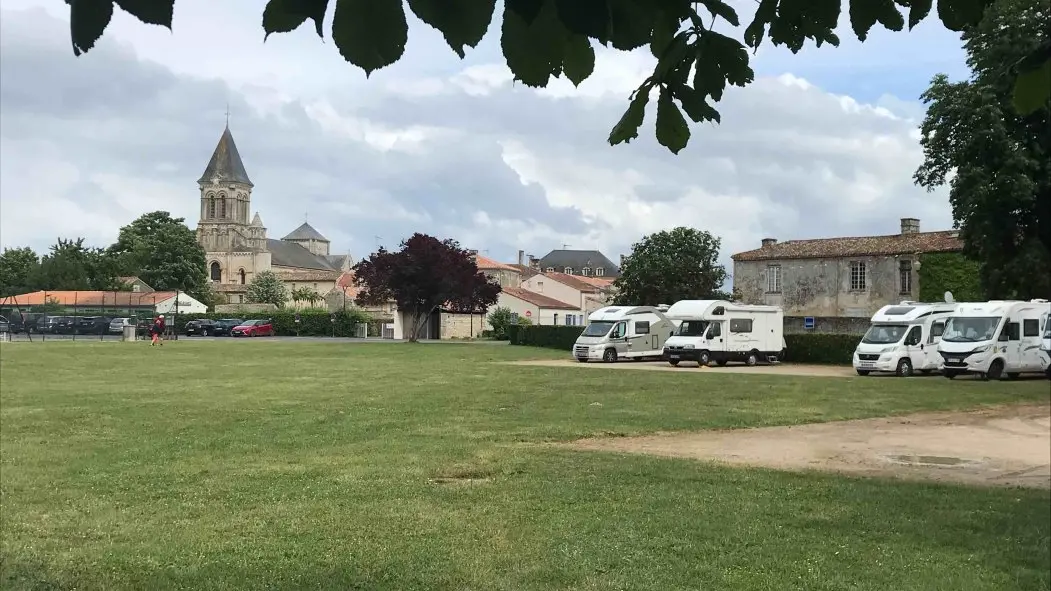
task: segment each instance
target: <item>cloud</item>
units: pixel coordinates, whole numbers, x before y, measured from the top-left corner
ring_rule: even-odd
[[[234,30],[228,39],[252,43],[251,51],[236,47],[242,66],[224,58],[203,65],[203,73],[191,74],[185,58],[165,55],[199,44],[192,35],[116,23],[92,53],[73,58],[64,17],[53,9],[8,10],[6,3],[0,28],[0,242],[5,246],[28,244],[42,250],[58,236],[82,236],[99,245],[115,239],[118,228],[145,212],[164,208],[194,224],[200,208],[196,183],[222,131],[226,102],[234,114],[230,125],[254,186],[253,203],[274,238],[284,235],[309,215],[310,222],[333,241],[333,251],[367,255],[379,242],[392,247],[416,230],[452,238],[508,261],[519,248],[539,256],[564,243],[576,248],[598,248],[614,260],[644,234],[684,224],[708,230],[723,238],[723,257],[757,246],[761,237],[793,238],[896,232],[899,217],[919,217],[928,229],[948,227],[952,220],[945,195],[915,189],[910,176],[922,159],[915,132],[923,107],[887,92],[867,101],[822,89],[815,81],[784,71],[761,77],[746,89],[731,89],[720,105],[723,125],[694,125],[691,146],[675,157],[654,141],[652,110],[637,141],[613,148],[604,143],[633,89],[653,65],[646,51],[624,54],[599,49],[595,75],[577,89],[562,79],[539,91],[513,83],[505,66],[483,47],[474,58],[453,68],[428,56],[384,72],[365,82],[350,65],[331,61],[332,47],[297,37],[287,41],[286,55],[251,40],[250,30]],[[211,52],[222,54],[228,44],[222,36],[210,38]],[[289,58],[301,59],[312,76],[308,83]],[[442,41],[421,33],[435,51]],[[271,58],[274,76],[262,76]]]

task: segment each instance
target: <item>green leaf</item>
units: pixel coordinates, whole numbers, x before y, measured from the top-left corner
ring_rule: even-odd
[[[852,28],[860,41],[865,41],[867,37],[868,33],[879,19],[878,9],[878,5],[883,0],[850,0],[850,6],[849,11]]]
[[[516,79],[531,87],[542,87],[546,86],[552,74],[558,74],[562,69],[564,48],[568,38],[568,33],[557,16],[553,0],[547,0],[532,22],[528,23],[505,3],[504,15],[501,38],[501,45],[506,62]]]
[[[714,121],[721,124],[721,117],[719,112],[713,107],[707,103],[703,94],[690,87],[682,85],[671,88],[673,94],[680,102],[683,109],[693,122]]]
[[[368,77],[372,72],[395,63],[404,54],[408,31],[406,19],[401,0],[337,0],[332,27],[332,38],[344,59],[363,69]]]
[[[646,80],[636,91],[627,109],[618,122],[611,131],[608,140],[611,146],[623,143],[628,143],[638,137],[638,129],[644,121],[646,108],[649,98],[649,93],[652,87],[652,82]]]
[[[702,0],[702,3],[712,15],[721,18],[733,26],[736,27],[740,25],[739,19],[737,13],[732,7],[721,0]]]
[[[665,81],[672,72],[677,70],[683,63],[689,44],[689,39],[690,33],[687,31],[682,31],[676,35],[660,56],[654,72],[654,78],[659,82]]]
[[[555,0],[558,17],[569,32],[595,38],[604,44],[609,40],[610,10],[607,0]]]
[[[962,31],[968,26],[977,24],[982,18],[987,5],[992,4],[992,0],[938,0],[937,8],[939,18],[948,29],[958,32]]]
[[[878,8],[877,15],[878,22],[883,25],[886,29],[893,31],[900,31],[904,28],[905,24],[904,18],[896,6],[893,0],[874,0],[874,7]]]
[[[323,37],[323,24],[329,0],[270,0],[264,10],[263,17],[263,27],[265,32],[264,41],[273,33],[284,33],[293,31],[305,22],[308,18],[314,21],[316,31],[319,37]]]
[[[462,60],[465,56],[464,47],[476,47],[489,28],[495,7],[495,0],[408,0],[409,7],[420,20],[442,32],[447,43]]]
[[[650,41],[656,14],[656,9],[652,3],[645,0],[609,0],[610,22],[610,42],[615,49],[629,51],[642,46]]]
[[[539,14],[547,0],[504,0],[505,14],[509,11],[515,13],[527,24],[531,24]]]
[[[672,41],[680,27],[680,19],[676,15],[660,9],[655,16],[650,44],[651,54],[658,59],[663,55],[665,50]]]
[[[580,35],[571,35],[565,46],[564,51],[562,70],[570,81],[577,86],[592,74],[595,66],[595,53],[587,36]]]
[[[908,26],[910,31],[919,23],[928,16],[932,8],[933,0],[909,0],[909,21]]]
[[[678,107],[674,102],[671,93],[662,88],[658,101],[656,124],[656,136],[659,143],[667,148],[674,154],[678,154],[688,143],[690,136],[690,131],[686,121]]]
[[[1051,59],[1045,59],[1043,63],[1034,68],[1020,72],[1015,82],[1012,100],[1015,110],[1022,116],[1031,114],[1042,108],[1046,107],[1051,99]]]
[[[112,18],[113,10],[112,0],[67,0],[71,10],[70,17],[71,39],[75,57],[79,56],[93,48]]]
[[[116,4],[124,11],[136,17],[139,21],[144,23],[163,26],[171,30],[174,4],[174,0],[116,0]]]

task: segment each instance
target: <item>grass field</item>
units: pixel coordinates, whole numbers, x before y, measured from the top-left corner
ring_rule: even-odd
[[[570,589],[927,590],[1025,590],[1051,587],[1051,495],[1045,490],[980,488],[726,467],[696,461],[568,450],[544,444],[590,436],[791,424],[1049,399],[1048,382],[956,383],[940,379],[838,379],[736,374],[603,371],[498,365],[491,361],[560,356],[565,353],[503,346],[178,341],[161,348],[119,343],[6,344],[0,348],[0,586],[4,589]]]

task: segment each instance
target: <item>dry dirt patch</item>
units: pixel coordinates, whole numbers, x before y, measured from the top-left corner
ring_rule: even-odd
[[[643,437],[581,440],[568,445],[576,449],[646,454],[700,459],[738,465],[748,465],[790,470],[818,470],[975,484],[1051,488],[1051,406],[1023,405],[968,412],[924,413],[901,417],[845,421],[786,427],[760,428],[685,434],[665,434]]]
[[[581,363],[571,359],[556,360],[536,360],[503,362],[511,365],[553,367],[574,367],[594,369],[617,370],[625,369],[633,370],[665,371],[695,373],[703,372],[710,373],[745,373],[761,375],[787,375],[811,377],[857,377],[856,372],[849,367],[797,364],[762,365],[751,367],[740,364],[732,364],[722,367],[698,367],[696,363],[686,362],[678,366],[672,366],[666,362],[623,361],[615,363],[605,363],[597,362]]]

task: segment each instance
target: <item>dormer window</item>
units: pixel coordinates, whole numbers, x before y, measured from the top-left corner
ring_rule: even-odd
[[[597,267],[595,270],[595,276],[598,277],[603,277],[604,275],[604,268],[602,267]]]
[[[581,271],[581,275],[584,276],[589,276],[591,273],[591,269],[588,267],[583,267]]]
[[[545,272],[554,272],[554,267],[547,267],[545,270]]]
[[[573,268],[568,266],[564,268],[564,273],[567,274],[573,274]]]

